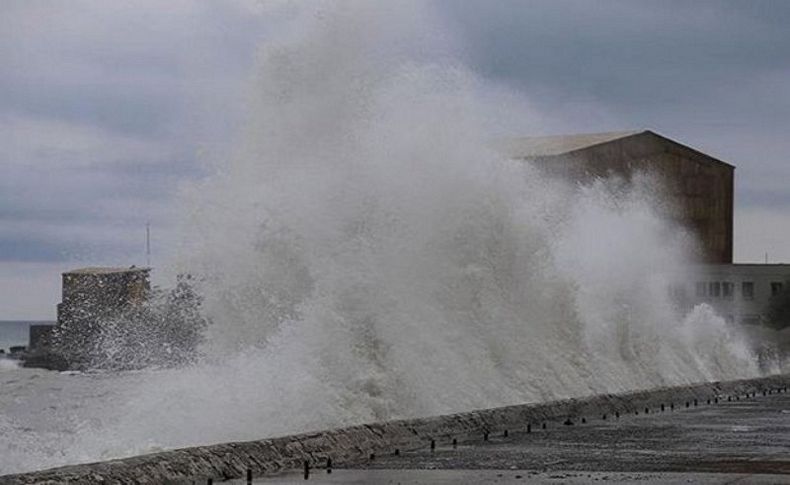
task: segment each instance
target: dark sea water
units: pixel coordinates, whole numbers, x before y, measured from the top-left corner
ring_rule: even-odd
[[[21,345],[27,345],[29,338],[29,326],[37,324],[52,324],[55,322],[47,321],[14,321],[0,320],[0,349],[4,349],[7,353],[10,346]]]

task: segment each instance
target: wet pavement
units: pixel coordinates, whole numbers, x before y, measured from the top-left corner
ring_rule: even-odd
[[[567,483],[571,484],[597,482],[632,483],[790,483],[790,394],[783,393],[738,400],[694,404],[676,403],[673,411],[668,404],[663,411],[656,409],[620,417],[580,416],[565,424],[547,422],[547,429],[509,430],[507,436],[500,435],[457,444],[436,443],[436,448],[376,457],[351,469],[336,468],[330,475],[323,469],[311,470],[309,481],[320,483],[439,483]],[[305,478],[301,472],[258,480],[254,483],[291,483]]]

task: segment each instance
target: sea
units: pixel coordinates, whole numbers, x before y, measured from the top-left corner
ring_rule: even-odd
[[[47,324],[52,325],[56,322],[52,321],[18,321],[0,320],[0,349],[4,349],[6,354],[11,346],[27,346],[29,339],[29,329],[31,325]]]

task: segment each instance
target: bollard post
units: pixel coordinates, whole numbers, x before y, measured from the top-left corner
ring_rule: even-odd
[[[688,408],[690,407],[690,404],[687,400],[685,403],[685,407]]]
[[[308,461],[306,460],[305,459],[303,467],[304,469],[304,478],[305,480],[309,479],[310,470],[310,466]]]
[[[454,437],[452,443],[453,449],[456,449],[457,447],[457,439],[455,438]]]
[[[670,410],[673,411],[674,411],[674,403],[671,403],[670,406]]]
[[[503,433],[503,437],[506,438],[509,436],[509,432],[506,428]]]
[[[430,444],[430,449],[432,453],[435,450],[436,446],[436,444],[435,439],[431,439]]]
[[[602,415],[602,420],[605,420],[603,421],[607,420],[607,415],[605,414]]]
[[[616,411],[615,415],[616,419],[619,419],[620,418],[620,414],[619,411]]]
[[[333,466],[331,457],[328,457],[327,459],[327,463],[326,468],[327,474],[331,474],[332,472],[332,466]]]
[[[252,471],[251,469],[247,469],[246,474],[246,481],[248,485],[252,484],[253,480],[253,476]]]
[[[586,424],[586,422],[587,422],[585,417],[582,417],[581,420],[582,424]]]
[[[649,414],[650,410],[649,412],[649,408],[645,408],[645,414]]]
[[[370,461],[374,461],[376,457],[375,453],[371,453],[369,457]]]
[[[697,407],[698,405],[698,400],[696,399],[694,399],[694,406]]]
[[[207,481],[207,485],[213,485],[213,480],[212,478],[208,478]]]
[[[531,433],[531,424],[528,424],[527,427],[527,433]]]
[[[401,455],[400,454],[400,451],[397,447],[394,451],[394,455],[397,456]]]
[[[484,441],[488,441],[489,435],[488,431],[485,431],[483,435],[483,439]]]
[[[661,413],[662,412],[666,411],[665,410],[665,405],[662,403],[660,406]]]
[[[544,422],[542,424],[542,429],[545,429],[543,430],[547,429],[547,424],[548,423]]]

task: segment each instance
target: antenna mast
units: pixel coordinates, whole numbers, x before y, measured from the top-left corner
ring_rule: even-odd
[[[149,268],[151,264],[151,260],[150,255],[151,255],[150,248],[150,222],[146,222],[146,257],[147,265]]]

